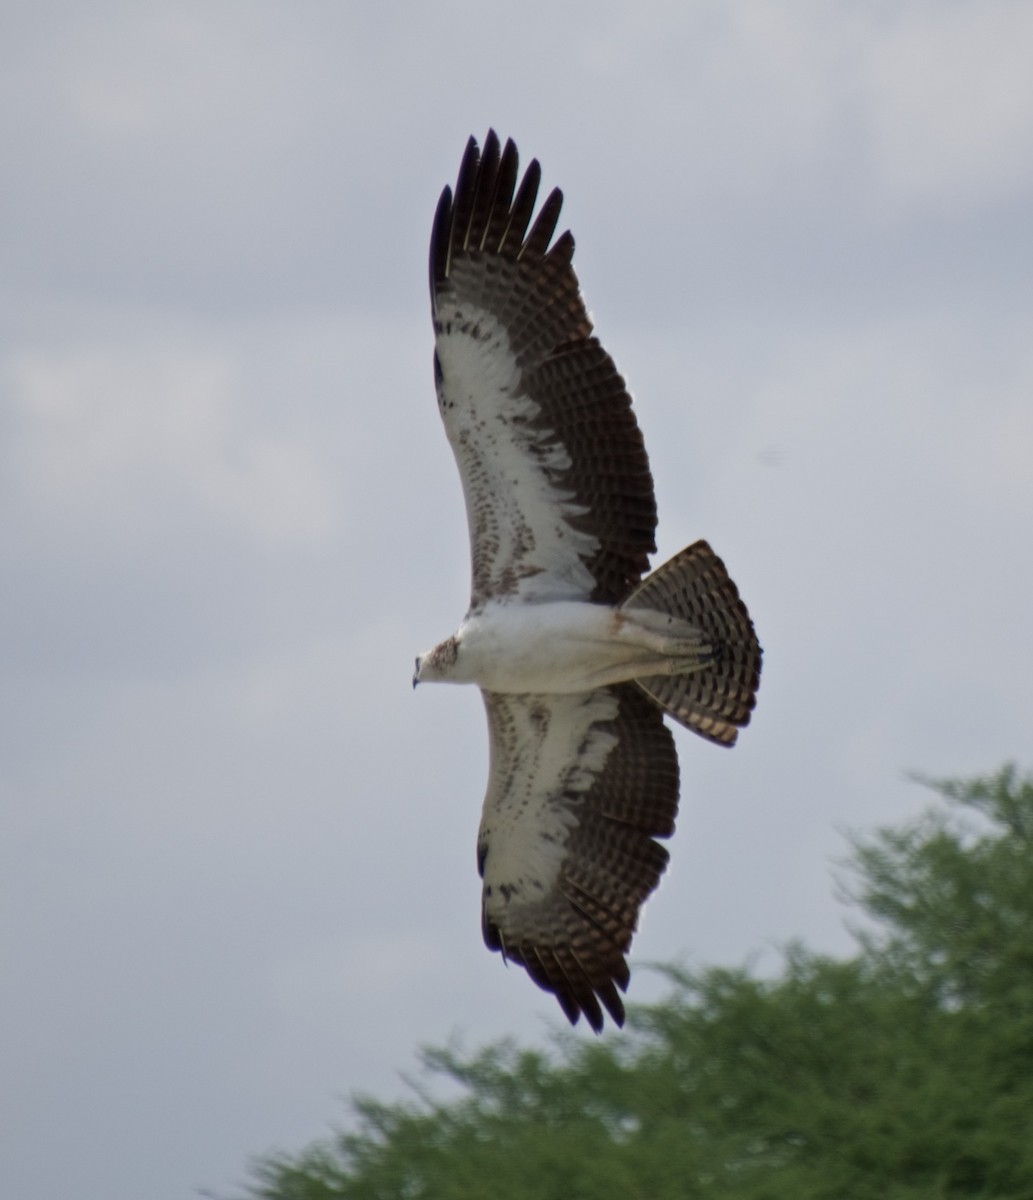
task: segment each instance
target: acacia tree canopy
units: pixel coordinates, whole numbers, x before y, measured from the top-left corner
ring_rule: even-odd
[[[792,947],[775,979],[759,979],[744,970],[669,968],[670,994],[660,1004],[630,1008],[628,1030],[593,1043],[565,1035],[548,1051],[502,1043],[471,1053],[445,1048],[423,1052],[429,1074],[461,1088],[460,1098],[436,1104],[432,1087],[401,1103],[359,1098],[350,1128],[295,1155],[266,1157],[254,1165],[251,1200],[522,1200],[692,1200],[927,1200],[952,1197],[1033,1197],[1033,780],[1008,767],[989,778],[931,784],[941,799],[919,822],[856,840],[852,860],[855,900],[878,926],[859,938],[859,953],[840,961]]]

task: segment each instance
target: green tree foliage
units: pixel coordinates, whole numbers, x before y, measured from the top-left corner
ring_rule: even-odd
[[[424,1053],[425,1066],[459,1097],[442,1103],[421,1092],[404,1104],[357,1100],[353,1128],[291,1157],[268,1157],[254,1168],[254,1200],[599,1200],[933,1200],[950,1197],[1033,1198],[1033,781],[1007,768],[991,778],[933,785],[945,801],[912,827],[882,830],[853,848],[854,898],[879,926],[862,936],[857,957],[841,962],[792,947],[777,978],[763,981],[745,971],[669,969],[670,995],[660,1004],[631,1010],[628,1031],[594,1042],[563,1034],[550,1053],[502,1043],[471,1054],[445,1048]]]

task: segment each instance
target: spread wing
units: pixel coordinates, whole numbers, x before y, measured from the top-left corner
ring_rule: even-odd
[[[656,506],[648,459],[623,379],[595,336],[572,267],[574,240],[568,231],[551,243],[563,200],[558,188],[550,194],[531,225],[540,178],[538,162],[532,161],[517,187],[518,155],[512,140],[502,149],[494,132],[489,132],[482,152],[470,138],[454,192],[446,187],[437,209],[431,242],[430,281],[435,337],[435,371],[440,409],[462,479],[471,537],[473,608],[492,597],[516,593],[523,600],[588,598],[606,602],[620,601],[640,578],[655,547]]]
[[[625,1012],[618,990],[626,989],[629,974],[626,958],[641,906],[657,885],[668,860],[667,851],[653,839],[672,834],[678,805],[679,771],[673,738],[655,705],[633,685],[620,685],[577,695],[506,695],[484,692],[490,732],[490,773],[478,843],[478,862],[483,881],[482,924],[486,945],[525,967],[537,984],[555,995],[568,1018],[575,1023],[582,1012],[596,1032],[603,1027],[602,1005],[620,1025]]]

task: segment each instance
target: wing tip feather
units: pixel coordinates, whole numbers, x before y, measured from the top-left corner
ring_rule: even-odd
[[[438,288],[448,275],[453,208],[453,192],[451,186],[446,185],[440,195],[436,209],[432,227],[429,272],[430,295],[433,303],[436,297]]]
[[[537,159],[532,159],[520,176],[518,150],[512,137],[502,145],[496,131],[489,127],[482,147],[473,134],[467,140],[454,188],[446,188],[441,195],[432,233],[431,278],[432,293],[447,279],[453,260],[459,252],[483,250],[516,260],[553,254],[569,262],[573,254],[573,239],[568,230],[549,248],[562,210],[563,192],[554,187],[531,224],[541,180],[541,168]]]

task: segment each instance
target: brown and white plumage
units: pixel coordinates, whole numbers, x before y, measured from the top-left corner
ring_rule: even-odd
[[[750,716],[759,679],[760,652],[749,616],[721,561],[699,541],[643,580],[655,547],[656,507],[648,459],[624,381],[593,333],[572,266],[573,239],[568,231],[553,240],[563,197],[554,189],[532,223],[541,173],[533,161],[518,184],[517,148],[489,133],[482,150],[470,138],[454,191],[443,191],[432,230],[430,273],[439,407],[461,474],[470,530],[472,577],[470,610],[457,633],[417,661],[415,680],[471,681],[482,687],[489,724],[490,770],[478,843],[484,940],[555,995],[572,1022],[582,1013],[597,1031],[605,1009],[619,1025],[628,975],[626,957],[641,905],[657,885],[669,856],[656,840],[673,833],[679,793],[678,757],[663,712],[712,741],[729,746]]]

